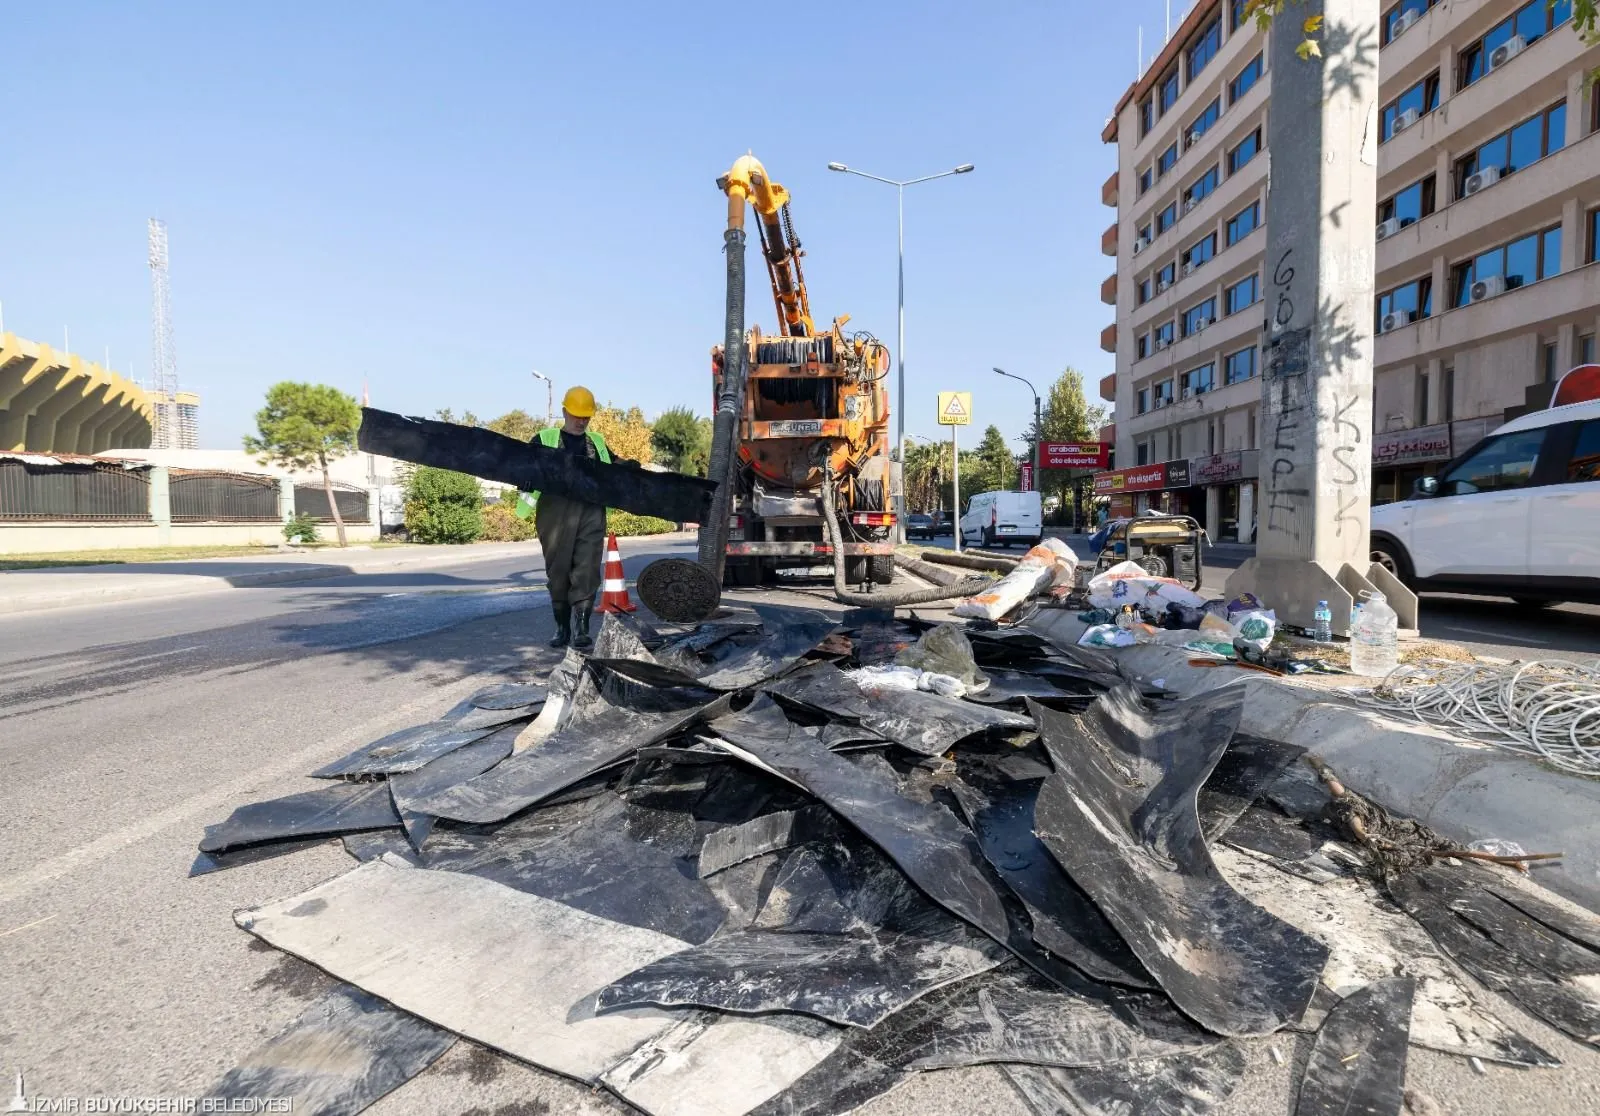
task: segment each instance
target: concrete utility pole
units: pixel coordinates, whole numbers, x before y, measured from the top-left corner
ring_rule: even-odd
[[[1269,65],[1273,85],[1268,137],[1267,257],[1261,415],[1261,466],[1257,555],[1238,569],[1226,584],[1229,596],[1252,591],[1287,625],[1310,628],[1318,600],[1329,601],[1336,631],[1347,635],[1350,605],[1360,590],[1377,586],[1393,604],[1404,628],[1415,628],[1415,596],[1370,563],[1371,421],[1373,390],[1373,301],[1379,93],[1379,0],[1308,0],[1279,12],[1269,33]],[[1301,59],[1296,50],[1309,36],[1322,55]],[[1323,22],[1310,33],[1305,27],[1319,15]]]

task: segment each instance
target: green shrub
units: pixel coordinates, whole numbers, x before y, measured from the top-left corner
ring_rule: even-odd
[[[484,532],[484,500],[477,481],[466,474],[421,465],[413,473],[407,485],[405,501],[405,527],[412,541],[430,544],[464,544],[476,540]]]
[[[643,516],[614,509],[607,509],[607,530],[621,537],[653,535],[675,531],[677,525],[670,521],[650,516]]]
[[[536,537],[533,518],[522,519],[515,514],[514,494],[512,502],[502,502],[490,505],[484,510],[482,539],[490,541],[502,542],[525,541]]]
[[[319,541],[318,528],[315,520],[309,516],[299,514],[295,514],[284,524],[283,531],[285,539],[290,542],[300,541],[306,543],[311,543]]]

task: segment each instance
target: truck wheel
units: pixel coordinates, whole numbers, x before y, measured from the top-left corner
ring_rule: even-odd
[[[895,560],[893,555],[884,555],[871,557],[871,568],[872,580],[879,585],[889,585],[893,583],[895,572]]]
[[[730,559],[725,562],[724,583],[726,587],[749,587],[760,583],[760,565],[758,559]]]
[[[860,584],[866,580],[868,570],[867,559],[863,557],[845,557],[845,582],[853,585]]]

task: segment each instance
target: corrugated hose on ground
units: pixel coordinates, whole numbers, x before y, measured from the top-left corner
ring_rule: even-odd
[[[833,551],[833,571],[835,595],[840,602],[854,607],[873,608],[891,608],[973,596],[992,583],[986,578],[970,578],[954,586],[940,588],[887,590],[871,594],[855,592],[848,588],[845,575],[846,559],[843,539],[836,516],[833,479],[830,472],[822,483],[823,525]]]

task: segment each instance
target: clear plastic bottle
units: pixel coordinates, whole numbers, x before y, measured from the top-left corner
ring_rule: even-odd
[[[1327,600],[1320,600],[1317,605],[1314,615],[1314,641],[1319,644],[1328,644],[1332,642],[1331,619],[1331,611]]]
[[[1116,618],[1116,625],[1120,630],[1132,631],[1138,622],[1138,618],[1135,614],[1132,605],[1124,605]]]
[[[1381,678],[1395,670],[1398,665],[1398,617],[1381,592],[1365,592],[1361,595],[1367,599],[1362,604],[1358,624],[1351,637],[1351,671],[1364,677]]]

